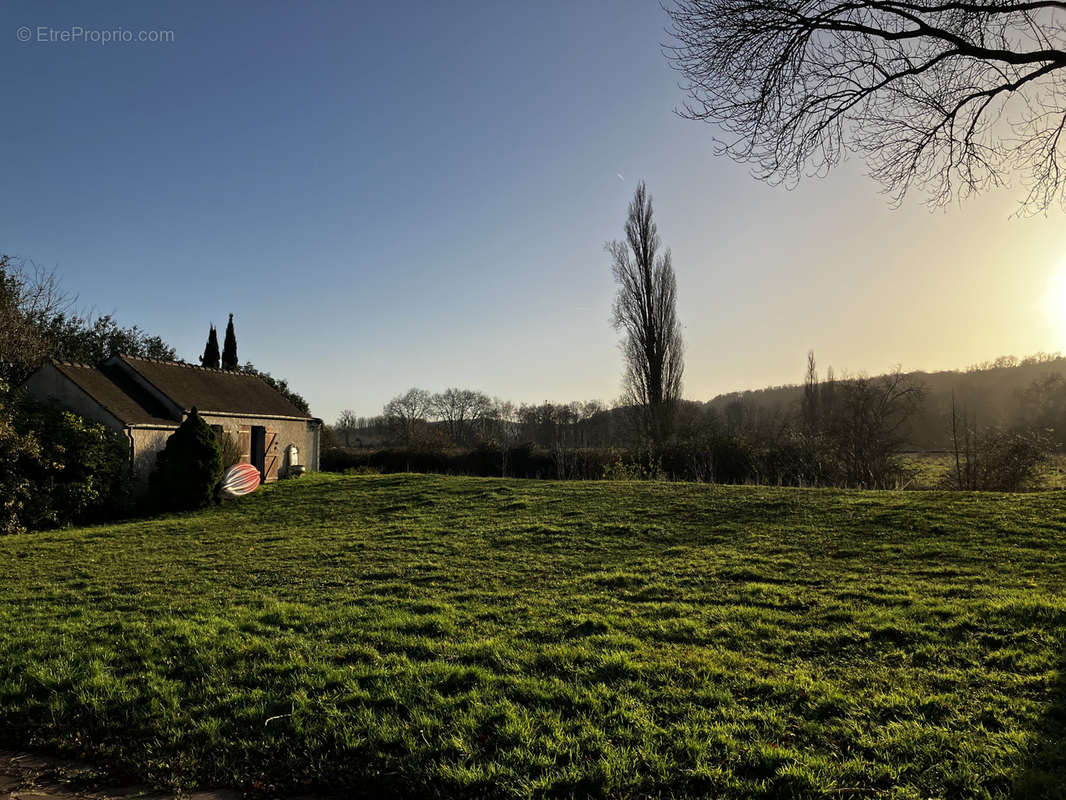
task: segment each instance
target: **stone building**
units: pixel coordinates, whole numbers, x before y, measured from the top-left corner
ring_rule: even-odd
[[[136,475],[144,478],[155,464],[155,458],[168,438],[193,408],[221,436],[230,436],[240,447],[241,461],[257,466],[264,482],[271,482],[298,464],[309,470],[318,470],[321,421],[298,409],[290,400],[258,377],[237,372],[210,369],[181,362],[171,362],[118,355],[97,366],[56,361],[45,363],[22,384],[38,399],[56,401],[80,415],[125,434],[129,441],[131,462]]]

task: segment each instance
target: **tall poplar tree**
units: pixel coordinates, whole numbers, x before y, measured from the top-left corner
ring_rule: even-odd
[[[652,199],[641,181],[629,206],[625,228],[626,240],[609,242],[606,247],[612,258],[612,269],[618,288],[613,310],[613,326],[624,334],[621,346],[625,362],[624,398],[629,404],[639,410],[644,434],[656,448],[668,441],[682,386],[683,362],[683,344],[680,324],[676,311],[677,286],[669,249],[660,252],[661,242],[653,216]]]

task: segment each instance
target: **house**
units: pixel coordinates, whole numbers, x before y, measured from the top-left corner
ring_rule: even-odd
[[[78,414],[125,434],[129,441],[131,462],[137,477],[147,477],[167,439],[194,407],[218,435],[232,436],[241,449],[241,462],[258,466],[264,482],[273,481],[298,464],[309,470],[318,470],[321,421],[298,409],[289,399],[256,376],[187,364],[117,355],[97,366],[57,361],[46,362],[22,384],[37,399],[54,400]]]

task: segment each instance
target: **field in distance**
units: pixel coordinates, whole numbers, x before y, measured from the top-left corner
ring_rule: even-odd
[[[419,475],[315,476],[279,483],[240,501],[187,516],[0,538],[0,747],[59,751],[162,786],[232,786],[263,797],[297,790],[352,796],[504,797],[1061,798],[1066,776],[1066,500],[1061,492],[1014,495],[816,490],[650,483],[516,481]]]
[[[906,453],[901,457],[907,476],[903,488],[933,490],[945,488],[950,482],[956,468],[954,454],[946,452],[936,452]],[[1059,490],[1066,489],[1066,455],[1055,453],[1037,468],[1033,478],[1022,488],[1026,490]]]

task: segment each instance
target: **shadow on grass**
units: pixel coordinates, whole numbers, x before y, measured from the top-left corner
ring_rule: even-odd
[[[1050,708],[1042,720],[1039,731],[1040,740],[1032,762],[1016,779],[1012,796],[1016,800],[1066,800],[1066,641],[1060,645],[1060,658],[1057,678],[1052,688]]]

